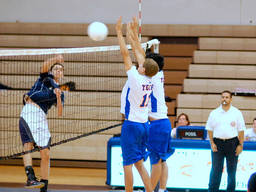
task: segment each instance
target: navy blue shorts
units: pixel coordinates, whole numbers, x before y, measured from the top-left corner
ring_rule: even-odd
[[[19,127],[20,135],[23,145],[26,143],[34,143],[34,147],[39,147],[34,140],[32,134],[28,125],[24,119],[22,118],[24,117],[20,117],[19,123]],[[50,148],[51,140],[51,139],[50,137],[48,144],[46,146],[42,147],[40,145],[41,149],[47,148]]]
[[[26,143],[35,143],[34,141],[28,125],[25,120],[21,117],[20,116],[19,125],[19,129],[21,138],[23,145]]]
[[[125,120],[122,127],[121,136],[121,145],[123,160],[123,165],[130,165],[135,163],[142,159],[146,160],[148,156],[148,152],[146,150],[146,146],[148,135],[148,123],[139,123],[126,120]]]

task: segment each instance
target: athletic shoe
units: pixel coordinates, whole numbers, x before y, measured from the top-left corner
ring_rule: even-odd
[[[27,180],[27,185],[26,183],[25,188],[31,189],[36,188],[40,188],[44,187],[44,183],[42,182],[40,182],[35,179],[33,180]]]

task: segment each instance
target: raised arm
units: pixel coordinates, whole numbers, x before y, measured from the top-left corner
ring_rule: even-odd
[[[64,61],[63,56],[61,55],[56,55],[58,56],[49,59],[45,61],[44,61],[43,65],[41,69],[41,73],[44,73],[48,72],[51,66],[56,63],[63,63]]]
[[[134,53],[136,58],[139,65],[144,63],[145,61],[145,52],[140,43],[138,35],[138,22],[136,18],[137,17],[133,17],[133,21],[132,22],[128,24],[127,29],[127,34],[129,39]]]
[[[122,32],[122,17],[120,17],[117,22],[116,26],[116,30],[117,36],[119,42],[120,48],[121,53],[123,57],[125,68],[126,71],[130,70],[130,69],[132,66],[132,61],[127,48],[126,45]]]

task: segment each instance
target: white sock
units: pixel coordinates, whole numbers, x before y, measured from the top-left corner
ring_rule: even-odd
[[[164,189],[159,189],[158,192],[164,192],[166,190]]]

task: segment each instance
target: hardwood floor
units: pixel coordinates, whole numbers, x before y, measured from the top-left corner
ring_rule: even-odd
[[[105,181],[106,183],[106,169],[84,168],[71,168],[55,167],[51,167],[50,172],[50,177],[49,179],[51,184],[64,185],[68,185],[99,186],[106,186]],[[19,183],[24,184],[26,180],[25,172],[23,166],[5,165],[0,165],[0,183]],[[38,167],[34,167],[35,172],[38,177],[40,174],[40,168]]]

